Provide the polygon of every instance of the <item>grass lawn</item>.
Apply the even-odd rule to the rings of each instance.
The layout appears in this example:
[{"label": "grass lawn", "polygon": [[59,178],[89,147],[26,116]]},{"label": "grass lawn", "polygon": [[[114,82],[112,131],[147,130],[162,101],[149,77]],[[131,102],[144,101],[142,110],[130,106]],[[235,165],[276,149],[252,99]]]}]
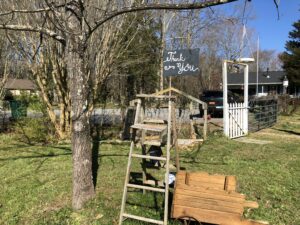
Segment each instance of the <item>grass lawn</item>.
[{"label": "grass lawn", "polygon": [[[70,144],[64,144],[49,146],[29,145],[18,141],[14,135],[1,134],[0,142],[0,224],[102,224],[106,225],[117,224],[118,220],[129,147],[129,144],[102,144],[99,148],[99,167],[97,177],[96,198],[88,203],[82,211],[71,211],[71,182],[72,169]],[[288,117],[281,117],[277,125],[271,128],[249,135],[249,138],[272,141],[268,144],[243,143],[227,139],[218,135],[213,135],[201,146],[195,146],[192,150],[181,150],[181,166],[191,171],[197,171],[201,170],[213,173],[236,175],[238,179],[240,192],[246,194],[249,200],[256,200],[260,205],[259,209],[245,210],[245,217],[260,220],[265,220],[275,225],[300,225],[300,113]],[[129,206],[128,211],[141,215],[160,218],[162,213],[162,198],[158,195],[148,194],[144,196],[138,192],[130,192],[128,199]],[[143,224],[128,220],[123,224]],[[133,166],[138,171],[139,165],[137,161]],[[158,174],[162,171],[153,171],[153,174]],[[173,220],[170,224],[180,224]]]}]

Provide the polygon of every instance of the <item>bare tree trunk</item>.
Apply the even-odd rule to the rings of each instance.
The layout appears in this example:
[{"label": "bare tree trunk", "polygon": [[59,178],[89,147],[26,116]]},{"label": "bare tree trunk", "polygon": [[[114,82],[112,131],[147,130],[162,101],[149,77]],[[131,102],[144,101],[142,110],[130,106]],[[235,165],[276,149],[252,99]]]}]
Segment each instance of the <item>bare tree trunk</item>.
[{"label": "bare tree trunk", "polygon": [[76,43],[69,41],[67,48],[68,62],[67,60],[68,73],[71,80],[72,89],[71,93],[72,109],[71,107],[72,127],[72,135],[73,169],[73,200],[72,204],[74,209],[78,209],[82,208],[84,203],[95,195],[92,174],[92,154],[90,136],[89,114],[87,108],[87,99],[88,94],[87,75],[85,74],[83,49],[75,49],[84,47],[80,46],[76,46]]},{"label": "bare tree trunk", "polygon": [[[86,48],[83,31],[81,35],[69,34],[66,50],[67,62],[67,70],[71,87],[71,108],[72,130],[71,135],[72,143],[73,165],[73,192],[72,205],[74,209],[81,209],[85,202],[89,200],[95,196],[92,173],[92,153],[90,135],[90,129],[88,104],[89,88],[88,82],[89,78],[88,74],[86,74],[85,59]],[[81,25],[75,17],[74,15],[69,21],[69,25],[72,30],[77,32],[82,29]]]},{"label": "bare tree trunk", "polygon": [[4,96],[2,95],[4,95],[5,85],[8,79],[8,75],[9,73],[7,71],[7,66],[8,62],[6,60],[5,64],[4,71],[1,82],[0,83],[0,99],[1,101]]}]

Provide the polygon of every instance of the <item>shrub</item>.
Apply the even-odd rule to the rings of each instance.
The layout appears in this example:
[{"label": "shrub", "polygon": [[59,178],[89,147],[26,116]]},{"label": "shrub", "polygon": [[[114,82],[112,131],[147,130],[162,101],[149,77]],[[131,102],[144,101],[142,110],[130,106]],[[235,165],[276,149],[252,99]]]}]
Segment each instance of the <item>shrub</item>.
[{"label": "shrub", "polygon": [[21,92],[21,95],[19,96],[15,96],[14,100],[18,100],[26,104],[27,104],[28,108],[34,111],[42,111],[44,107],[43,108],[43,103],[41,101],[39,96],[37,95],[30,94],[26,92]]},{"label": "shrub", "polygon": [[53,127],[48,119],[44,117],[40,117],[42,118],[23,118],[14,122],[14,127],[13,129],[20,140],[29,144],[40,143],[47,144],[45,143],[53,142],[57,139],[55,135],[55,131]]}]

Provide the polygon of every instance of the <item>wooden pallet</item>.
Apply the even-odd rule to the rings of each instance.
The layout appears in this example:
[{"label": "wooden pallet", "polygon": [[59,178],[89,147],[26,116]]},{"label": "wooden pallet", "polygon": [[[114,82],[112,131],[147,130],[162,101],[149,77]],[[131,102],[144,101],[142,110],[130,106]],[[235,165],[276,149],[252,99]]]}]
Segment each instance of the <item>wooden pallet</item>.
[{"label": "wooden pallet", "polygon": [[175,218],[187,219],[192,218],[200,222],[224,225],[264,225],[269,223],[247,220],[243,219],[244,207],[258,208],[258,204],[255,202],[246,200],[245,195],[236,192],[236,179],[234,176],[214,175],[209,175],[208,173],[198,172],[189,173],[182,171],[177,173],[171,216]]}]

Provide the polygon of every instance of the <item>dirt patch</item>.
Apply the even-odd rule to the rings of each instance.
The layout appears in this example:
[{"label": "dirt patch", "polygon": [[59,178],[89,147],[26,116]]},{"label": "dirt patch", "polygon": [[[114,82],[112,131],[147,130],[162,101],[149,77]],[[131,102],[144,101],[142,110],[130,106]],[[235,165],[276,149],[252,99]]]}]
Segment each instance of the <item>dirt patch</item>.
[{"label": "dirt patch", "polygon": [[44,205],[43,209],[41,209],[42,213],[48,213],[53,211],[57,211],[69,204],[71,203],[71,200],[68,198],[62,197],[64,198],[59,198],[55,200],[49,204]]}]

